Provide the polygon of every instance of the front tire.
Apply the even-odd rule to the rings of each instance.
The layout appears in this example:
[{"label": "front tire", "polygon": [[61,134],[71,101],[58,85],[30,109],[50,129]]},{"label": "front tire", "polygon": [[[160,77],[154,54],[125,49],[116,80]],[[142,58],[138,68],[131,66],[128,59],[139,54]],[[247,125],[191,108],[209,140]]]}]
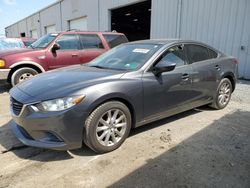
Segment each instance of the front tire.
[{"label": "front tire", "polygon": [[18,69],[12,74],[11,79],[11,85],[14,86],[23,81],[27,80],[31,78],[37,74],[39,73],[34,69],[28,67],[24,67],[19,69]]},{"label": "front tire", "polygon": [[84,140],[85,144],[93,150],[98,153],[104,153],[112,151],[118,148],[125,140],[128,136],[131,128],[131,115],[129,110],[127,106],[121,102],[115,101],[111,101],[103,104],[98,107],[90,114],[85,123]]},{"label": "front tire", "polygon": [[227,78],[223,78],[220,83],[217,90],[216,96],[213,103],[210,106],[215,109],[221,109],[225,108],[228,104],[231,98],[232,90],[232,85],[231,81]]}]

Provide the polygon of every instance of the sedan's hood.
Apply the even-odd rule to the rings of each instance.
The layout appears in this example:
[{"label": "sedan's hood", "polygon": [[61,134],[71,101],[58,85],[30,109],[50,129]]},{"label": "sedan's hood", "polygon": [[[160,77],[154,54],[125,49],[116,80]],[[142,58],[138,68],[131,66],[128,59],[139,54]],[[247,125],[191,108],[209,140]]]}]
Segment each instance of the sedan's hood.
[{"label": "sedan's hood", "polygon": [[44,100],[62,97],[69,95],[91,85],[119,79],[125,72],[104,69],[100,69],[96,68],[79,65],[76,66],[73,66],[66,68],[56,70],[41,74],[35,77],[16,86],[16,89],[20,90],[28,95],[33,97],[37,100]]},{"label": "sedan's hood", "polygon": [[34,49],[26,48],[21,48],[19,49],[12,49],[4,50],[0,50],[0,57],[3,57],[14,54],[26,53],[24,52],[34,51]]}]

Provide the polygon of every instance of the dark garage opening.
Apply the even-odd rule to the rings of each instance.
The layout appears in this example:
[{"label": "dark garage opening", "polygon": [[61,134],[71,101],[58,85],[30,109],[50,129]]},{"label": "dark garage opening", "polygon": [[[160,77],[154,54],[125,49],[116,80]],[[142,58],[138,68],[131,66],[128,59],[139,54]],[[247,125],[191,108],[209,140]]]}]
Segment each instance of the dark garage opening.
[{"label": "dark garage opening", "polygon": [[118,32],[124,33],[127,37],[129,41],[141,40],[150,38],[150,34],[151,12],[151,0],[147,0],[147,1],[142,2],[131,5],[116,9],[111,10],[111,30],[114,30]]},{"label": "dark garage opening", "polygon": [[25,35],[26,37],[25,32],[21,33],[20,34],[21,37],[25,37]]}]

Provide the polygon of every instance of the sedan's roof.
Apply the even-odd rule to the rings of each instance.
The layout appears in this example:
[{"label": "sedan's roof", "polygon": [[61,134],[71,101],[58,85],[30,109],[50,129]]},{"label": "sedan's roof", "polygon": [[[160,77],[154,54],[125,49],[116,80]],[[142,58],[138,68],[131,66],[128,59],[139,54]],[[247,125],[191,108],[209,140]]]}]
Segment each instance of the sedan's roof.
[{"label": "sedan's roof", "polygon": [[200,42],[192,40],[176,39],[151,39],[149,40],[141,40],[133,42],[131,43],[138,43],[153,44],[160,44],[164,45],[172,43],[194,43],[203,44]]},{"label": "sedan's roof", "polygon": [[193,40],[179,39],[150,39],[148,40],[142,40],[131,42],[129,43],[136,44],[153,44],[158,45],[156,44],[161,45],[170,45],[178,43],[190,43],[199,45],[204,46],[217,52],[218,53],[223,54],[223,53],[216,49],[202,42],[197,41]]}]

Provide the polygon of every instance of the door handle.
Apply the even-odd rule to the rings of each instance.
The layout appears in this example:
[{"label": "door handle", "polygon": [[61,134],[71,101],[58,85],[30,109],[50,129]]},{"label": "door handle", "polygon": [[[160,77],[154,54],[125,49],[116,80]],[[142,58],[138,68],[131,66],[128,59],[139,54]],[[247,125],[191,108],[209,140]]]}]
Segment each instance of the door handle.
[{"label": "door handle", "polygon": [[185,81],[189,79],[190,78],[189,74],[186,73],[182,75],[182,80],[186,80]]},{"label": "door handle", "polygon": [[72,57],[78,57],[78,55],[76,54],[72,54]]},{"label": "door handle", "polygon": [[215,69],[218,71],[220,71],[220,66],[219,65],[215,65]]}]

